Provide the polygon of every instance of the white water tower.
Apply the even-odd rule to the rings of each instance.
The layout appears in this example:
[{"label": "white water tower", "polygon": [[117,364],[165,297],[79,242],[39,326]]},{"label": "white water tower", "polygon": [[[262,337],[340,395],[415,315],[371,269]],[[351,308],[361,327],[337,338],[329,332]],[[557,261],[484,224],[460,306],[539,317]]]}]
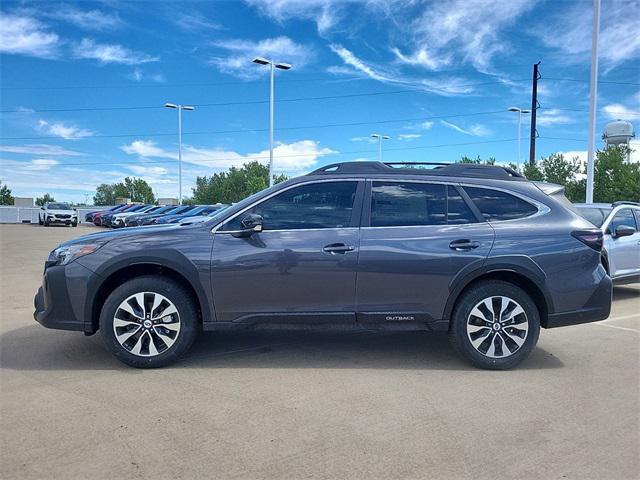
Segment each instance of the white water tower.
[{"label": "white water tower", "polygon": [[[635,134],[633,126],[630,122],[622,120],[616,120],[606,125],[602,139],[604,140],[606,148],[613,146],[618,146],[623,145],[630,146],[630,140],[635,137]],[[630,160],[630,152],[628,152],[627,161],[628,163]]]}]

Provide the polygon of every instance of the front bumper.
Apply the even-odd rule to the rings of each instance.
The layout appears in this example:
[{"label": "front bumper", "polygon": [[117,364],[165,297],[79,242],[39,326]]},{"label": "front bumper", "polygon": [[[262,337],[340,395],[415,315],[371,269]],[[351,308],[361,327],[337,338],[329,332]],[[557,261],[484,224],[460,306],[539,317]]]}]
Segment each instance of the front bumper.
[{"label": "front bumper", "polygon": [[85,322],[82,314],[88,279],[92,272],[74,261],[65,266],[53,266],[46,269],[43,276],[42,286],[38,290],[34,299],[34,319],[46,328],[91,332],[93,330],[90,322]]},{"label": "front bumper", "polygon": [[597,287],[584,306],[584,307],[576,310],[551,314],[547,317],[546,322],[543,326],[547,328],[552,328],[579,324],[598,321],[606,319],[610,314],[612,302],[613,284],[611,279],[608,275],[604,275]]}]

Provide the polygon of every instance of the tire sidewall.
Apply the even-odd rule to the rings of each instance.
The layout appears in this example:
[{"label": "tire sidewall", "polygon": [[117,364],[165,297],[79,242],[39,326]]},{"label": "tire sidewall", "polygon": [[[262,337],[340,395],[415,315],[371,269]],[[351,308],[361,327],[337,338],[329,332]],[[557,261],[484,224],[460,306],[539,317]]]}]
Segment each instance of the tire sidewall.
[{"label": "tire sidewall", "polygon": [[[527,358],[537,343],[540,330],[540,317],[538,309],[531,297],[522,289],[510,283],[501,281],[486,281],[478,284],[463,294],[457,303],[453,313],[450,332],[452,342],[458,351],[473,364],[481,368],[499,370],[512,368]],[[528,321],[528,333],[525,342],[515,353],[506,358],[491,358],[484,355],[474,348],[467,334],[467,320],[471,311],[481,300],[493,296],[504,296],[515,300],[525,311]]]},{"label": "tire sidewall", "polygon": [[[155,368],[164,366],[176,361],[190,348],[197,334],[199,324],[198,313],[193,300],[187,291],[177,283],[169,279],[158,276],[145,276],[130,280],[114,290],[109,296],[103,305],[100,316],[100,329],[103,342],[109,351],[119,360],[128,365],[140,368]],[[117,309],[124,300],[134,294],[142,292],[152,292],[163,295],[172,302],[178,311],[180,318],[180,331],[174,344],[166,351],[156,356],[150,357],[139,356],[129,352],[118,342],[113,329],[113,320]]]}]

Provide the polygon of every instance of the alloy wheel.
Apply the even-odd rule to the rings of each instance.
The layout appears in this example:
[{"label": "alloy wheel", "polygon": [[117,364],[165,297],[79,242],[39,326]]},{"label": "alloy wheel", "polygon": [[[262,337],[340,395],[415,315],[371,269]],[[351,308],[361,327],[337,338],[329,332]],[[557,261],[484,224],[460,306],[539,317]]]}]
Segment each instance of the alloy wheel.
[{"label": "alloy wheel", "polygon": [[181,325],[180,316],[174,304],[164,296],[154,292],[140,292],[130,296],[120,303],[113,318],[113,330],[116,338],[122,347],[130,353],[139,356],[150,357],[162,354],[172,346],[179,336]]},{"label": "alloy wheel", "polygon": [[529,324],[527,316],[521,305],[511,298],[503,296],[493,296],[484,299],[477,303],[471,311],[467,319],[467,335],[472,345],[479,353],[490,358],[506,358],[517,352],[527,339]]}]

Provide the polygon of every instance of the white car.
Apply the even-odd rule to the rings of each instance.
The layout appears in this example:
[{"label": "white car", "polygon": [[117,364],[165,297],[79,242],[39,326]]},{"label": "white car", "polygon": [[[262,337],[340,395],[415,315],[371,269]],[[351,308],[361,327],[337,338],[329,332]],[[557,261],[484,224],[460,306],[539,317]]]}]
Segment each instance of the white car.
[{"label": "white car", "polygon": [[78,222],[78,212],[65,203],[55,202],[50,202],[41,207],[39,214],[39,224],[41,225],[48,226],[54,224],[59,224],[70,225],[77,228]]},{"label": "white car", "polygon": [[619,201],[612,204],[597,203],[589,204],[578,204],[574,205],[582,216],[601,229],[604,233],[603,264],[608,273],[616,285],[640,282],[640,203]]},{"label": "white car", "polygon": [[135,215],[147,213],[151,213],[161,207],[150,205],[146,206],[133,212],[128,212],[118,213],[114,214],[111,220],[111,226],[114,228],[120,228],[125,226],[125,219],[130,216]]}]

